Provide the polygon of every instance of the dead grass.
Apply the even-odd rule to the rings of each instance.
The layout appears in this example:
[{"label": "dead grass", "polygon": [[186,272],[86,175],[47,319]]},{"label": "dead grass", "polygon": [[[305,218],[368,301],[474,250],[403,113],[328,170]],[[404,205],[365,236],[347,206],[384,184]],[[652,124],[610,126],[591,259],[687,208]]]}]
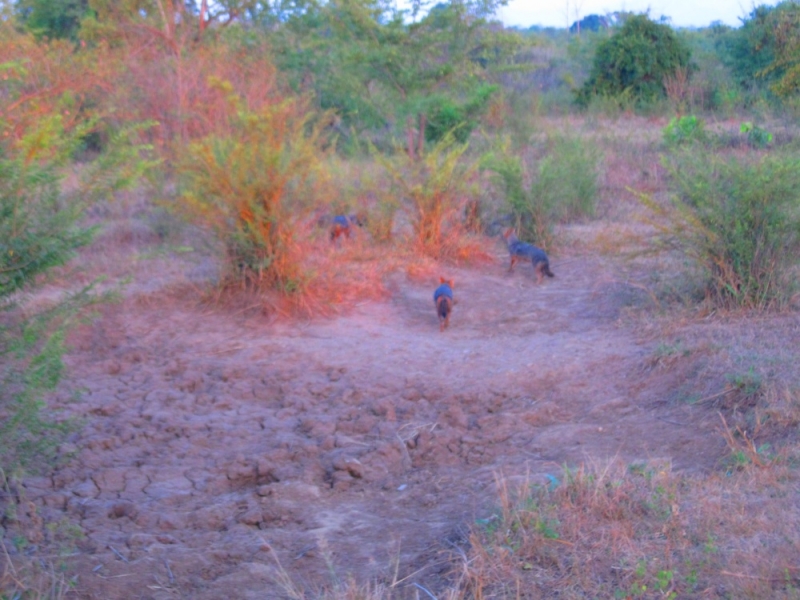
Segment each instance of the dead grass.
[{"label": "dead grass", "polygon": [[752,459],[734,469],[702,477],[676,473],[667,459],[625,465],[617,460],[590,462],[543,477],[497,475],[496,482],[498,499],[495,512],[475,522],[466,548],[450,547],[450,586],[435,592],[396,576],[389,582],[359,583],[352,579],[333,580],[329,586],[313,591],[302,589],[278,563],[274,579],[289,599],[376,600],[431,598],[461,600],[568,598],[694,598],[797,599],[800,595],[800,531],[794,525],[800,517],[796,463],[800,455],[798,446],[785,449],[780,458],[762,459],[751,445],[737,440],[725,424],[720,431],[735,452],[744,452]]},{"label": "dead grass", "polygon": [[498,477],[499,507],[497,513],[480,523],[471,537],[472,548],[463,563],[465,598],[628,598],[635,597],[676,598],[728,597],[743,598],[796,598],[800,572],[800,531],[787,531],[786,523],[796,523],[800,510],[796,497],[797,473],[782,460],[762,460],[749,441],[738,441],[723,427],[728,443],[751,459],[740,471],[700,479],[674,473],[669,462],[623,465],[617,462],[587,464],[565,471],[548,483],[525,482],[512,487],[506,478]]},{"label": "dead grass", "polygon": [[53,600],[62,600],[67,597],[74,586],[75,581],[68,579],[66,574],[63,570],[59,570],[51,561],[46,561],[37,557],[24,557],[17,554],[13,560],[4,542],[0,537],[0,547],[3,551],[0,555],[0,598],[6,599]]},{"label": "dead grass", "polygon": [[5,472],[0,468],[0,559],[0,598],[11,600],[23,599],[36,600],[63,600],[75,586],[76,578],[68,573],[66,558],[73,551],[75,530],[65,521],[47,524],[44,535],[41,530],[44,522],[35,503],[26,498],[24,486],[8,479]]}]

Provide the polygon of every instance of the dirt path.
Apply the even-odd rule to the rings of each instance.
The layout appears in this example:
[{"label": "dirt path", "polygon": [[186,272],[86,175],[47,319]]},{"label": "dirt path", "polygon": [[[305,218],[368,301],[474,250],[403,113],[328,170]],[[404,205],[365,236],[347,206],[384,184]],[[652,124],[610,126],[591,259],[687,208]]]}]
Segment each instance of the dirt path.
[{"label": "dirt path", "polygon": [[462,542],[475,518],[488,515],[496,501],[495,474],[546,481],[546,475],[560,476],[562,466],[619,456],[628,461],[663,457],[682,469],[701,469],[714,463],[723,449],[719,436],[709,436],[710,419],[689,417],[690,409],[663,401],[679,375],[647,369],[656,342],[642,338],[619,314],[635,296],[601,260],[573,258],[553,264],[557,277],[537,287],[527,265],[508,275],[503,264],[453,272],[457,302],[449,330],[440,335],[432,302],[433,281],[423,286],[397,276],[386,301],[365,303],[346,316],[303,323],[275,323],[189,308],[184,300],[156,295],[106,308],[104,317],[80,335],[71,362],[72,383],[85,390],[80,402],[59,398],[68,411],[85,419],[85,427],[73,442],[77,457],[51,479],[31,480],[27,493],[53,518],[64,512],[83,527],[80,589],[90,598],[274,598],[276,557],[300,587],[331,584],[331,564],[338,577],[391,580],[393,563],[399,563],[399,574],[432,590],[442,589],[449,566],[446,553]]}]

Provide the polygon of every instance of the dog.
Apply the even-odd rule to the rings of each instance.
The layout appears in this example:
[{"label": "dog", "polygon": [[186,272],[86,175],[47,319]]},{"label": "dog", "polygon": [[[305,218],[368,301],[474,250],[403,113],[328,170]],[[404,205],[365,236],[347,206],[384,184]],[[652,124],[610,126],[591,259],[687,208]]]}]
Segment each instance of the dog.
[{"label": "dog", "polygon": [[440,277],[440,284],[435,291],[433,296],[440,325],[440,332],[448,327],[450,315],[455,302],[453,294],[453,280],[447,280],[443,277]]},{"label": "dog", "polygon": [[549,277],[555,277],[549,267],[549,260],[544,250],[535,246],[520,241],[515,234],[513,229],[509,228],[502,234],[507,244],[511,260],[509,270],[511,272],[516,262],[526,257],[530,258],[537,277],[537,283],[541,284],[545,275]]},{"label": "dog", "polygon": [[363,215],[355,214],[351,214],[349,215],[338,215],[333,217],[331,222],[330,239],[332,243],[338,238],[343,235],[349,239],[354,225],[362,227],[366,224],[366,219]]}]

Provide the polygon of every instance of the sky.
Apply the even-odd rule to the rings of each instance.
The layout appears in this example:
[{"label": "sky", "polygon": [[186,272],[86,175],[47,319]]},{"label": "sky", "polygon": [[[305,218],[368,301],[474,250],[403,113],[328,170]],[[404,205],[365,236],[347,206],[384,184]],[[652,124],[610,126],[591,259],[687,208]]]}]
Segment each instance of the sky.
[{"label": "sky", "polygon": [[[498,16],[505,25],[527,27],[533,25],[553,26],[563,28],[577,20],[576,12],[580,18],[592,14],[604,14],[620,10],[644,12],[649,8],[650,18],[657,19],[663,15],[671,18],[671,24],[678,27],[697,26],[706,26],[717,20],[732,26],[741,25],[739,18],[749,13],[754,5],[754,0],[510,0],[508,6],[500,9]],[[756,0],[755,5],[767,4],[774,5],[773,0]]]}]

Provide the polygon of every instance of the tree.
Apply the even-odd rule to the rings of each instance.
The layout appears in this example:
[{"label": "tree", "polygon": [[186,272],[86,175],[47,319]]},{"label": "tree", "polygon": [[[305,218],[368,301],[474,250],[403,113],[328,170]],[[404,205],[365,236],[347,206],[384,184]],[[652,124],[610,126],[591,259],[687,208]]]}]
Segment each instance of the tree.
[{"label": "tree", "polygon": [[19,0],[16,4],[17,15],[28,30],[32,32],[39,37],[47,37],[53,39],[67,39],[76,40],[80,29],[81,20],[89,13],[89,0]]},{"label": "tree", "polygon": [[774,58],[771,64],[757,74],[761,77],[774,79],[770,89],[778,96],[782,98],[797,95],[800,90],[800,6],[793,2],[783,2],[774,13],[775,20],[774,35],[775,39]]},{"label": "tree", "polygon": [[591,14],[573,23],[569,29],[570,33],[579,33],[582,31],[599,31],[602,29],[609,29],[611,25],[610,21],[604,16],[595,14]]},{"label": "tree", "polygon": [[[462,131],[467,131],[483,108],[484,87],[499,70],[513,67],[512,58],[523,42],[519,36],[490,25],[484,18],[505,2],[495,0],[479,2],[452,1],[435,5],[423,19],[407,23],[408,14],[381,0],[331,0],[324,4],[309,4],[301,11],[275,13],[269,20],[262,13],[260,21],[271,24],[268,34],[274,50],[274,61],[297,92],[313,92],[322,109],[333,109],[341,118],[342,130],[373,131],[395,126],[403,127],[409,118],[416,120],[419,113],[438,112],[439,116],[429,115],[426,137],[440,139],[432,130],[455,115]],[[417,15],[412,5],[411,16]]]},{"label": "tree", "polygon": [[[741,19],[743,25],[737,29],[718,30],[717,51],[722,61],[730,70],[736,82],[744,89],[758,88],[761,84],[768,83],[769,77],[765,77],[765,69],[775,61],[775,28],[777,7],[763,5],[753,8],[747,18]],[[773,79],[778,73],[774,72],[770,75]]]},{"label": "tree", "polygon": [[687,45],[666,25],[653,22],[644,14],[628,17],[619,31],[599,45],[596,52],[589,78],[577,93],[576,101],[585,107],[594,96],[620,97],[623,93],[640,105],[649,103],[666,96],[664,77],[674,76],[680,68],[691,72],[691,52]]}]

